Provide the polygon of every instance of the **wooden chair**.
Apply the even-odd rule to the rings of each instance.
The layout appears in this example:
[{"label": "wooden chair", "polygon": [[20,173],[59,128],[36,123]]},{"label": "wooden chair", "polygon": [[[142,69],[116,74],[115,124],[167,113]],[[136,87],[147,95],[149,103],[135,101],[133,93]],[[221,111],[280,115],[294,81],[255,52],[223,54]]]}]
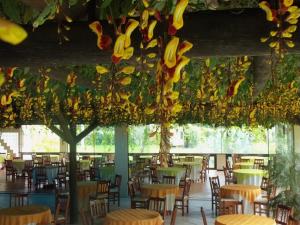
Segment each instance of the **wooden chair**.
[{"label": "wooden chair", "polygon": [[288,225],[289,220],[292,212],[292,208],[284,205],[279,204],[278,206],[277,204],[275,215],[275,220],[276,224],[281,225]]},{"label": "wooden chair", "polygon": [[240,158],[240,162],[243,163],[250,163],[250,159]]},{"label": "wooden chair", "polygon": [[261,190],[267,192],[269,187],[269,182],[270,182],[269,178],[265,177],[262,177],[261,185],[260,186]]},{"label": "wooden chair", "polygon": [[176,224],[177,212],[177,208],[174,206],[171,217],[170,225],[175,225]]},{"label": "wooden chair", "polygon": [[209,177],[210,186],[211,190],[211,194],[212,210],[213,210],[215,205],[216,205],[217,200],[218,196],[216,196],[216,193],[213,188],[213,183],[216,183],[218,187],[219,188],[220,188],[220,184],[219,177],[217,176],[213,176],[215,177]]},{"label": "wooden chair", "polygon": [[200,209],[203,221],[203,225],[208,225],[205,213],[203,207],[200,208]]},{"label": "wooden chair", "polygon": [[255,200],[253,204],[254,210],[253,209],[254,215],[266,215],[268,218],[270,214],[270,202],[276,195],[276,186],[272,185],[269,184],[267,188],[266,187],[267,195],[268,196],[262,196],[262,198]]},{"label": "wooden chair", "polygon": [[156,167],[150,167],[150,172],[151,182],[152,184],[159,183],[160,183],[159,179],[158,179]]},{"label": "wooden chair", "polygon": [[6,181],[7,179],[7,178],[11,176],[13,182],[15,180],[16,176],[16,171],[13,166],[12,161],[13,160],[5,160],[6,176]]},{"label": "wooden chair", "polygon": [[204,158],[203,158],[201,167],[199,180],[202,182],[205,182],[207,179],[207,173],[208,161]]},{"label": "wooden chair", "polygon": [[104,218],[106,217],[106,209],[105,200],[103,199],[98,199],[94,200],[91,200],[90,203],[90,214],[92,219],[92,223],[99,222]]},{"label": "wooden chair", "polygon": [[98,199],[99,200],[103,200],[107,202],[107,211],[108,213],[110,209],[109,206],[109,198],[110,194],[109,190],[110,182],[105,180],[101,180],[97,181],[96,193],[95,194],[90,196],[90,200],[94,200]]},{"label": "wooden chair", "polygon": [[163,219],[165,218],[166,214],[166,198],[162,198],[150,197],[148,203],[148,209],[151,210],[158,212],[159,212]]},{"label": "wooden chair", "polygon": [[59,188],[62,188],[64,186],[66,189],[67,185],[67,170],[66,166],[59,166],[58,169],[57,178],[56,176],[57,183]]},{"label": "wooden chair", "polygon": [[89,211],[85,211],[82,207],[80,210],[80,214],[81,222],[83,225],[92,225],[92,219]]},{"label": "wooden chair", "polygon": [[121,185],[122,177],[121,175],[115,175],[115,179],[114,184],[110,185],[109,188],[109,199],[114,202],[113,203],[114,205],[117,199],[118,202],[118,207],[120,207],[120,189]]},{"label": "wooden chair", "polygon": [[62,195],[58,195],[58,202],[57,204],[55,213],[54,218],[54,223],[57,224],[68,224],[69,220],[69,214],[70,202],[70,198],[69,194],[64,194]]},{"label": "wooden chair", "polygon": [[25,160],[24,170],[23,168],[22,173],[23,177],[28,177],[28,172],[31,171],[31,173],[34,165],[33,160]]},{"label": "wooden chair", "polygon": [[[222,215],[239,214],[243,214],[244,212],[243,200],[239,201],[240,200],[224,200],[224,199],[220,201],[219,206],[219,211],[218,215]],[[241,210],[239,210],[239,205],[241,208]]]},{"label": "wooden chair", "polygon": [[227,170],[231,173],[233,172],[233,169],[230,161],[227,159],[226,162],[226,166]]},{"label": "wooden chair", "polygon": [[176,176],[165,176],[164,174],[163,179],[163,183],[166,184],[175,184],[176,182]]},{"label": "wooden chair", "polygon": [[133,181],[129,181],[128,184],[128,189],[131,201],[131,208],[142,208],[147,209],[148,207],[148,198],[137,196],[136,196],[134,188],[134,184]]},{"label": "wooden chair", "polygon": [[48,183],[48,180],[46,172],[46,167],[42,166],[38,166],[34,168],[35,172],[36,181],[35,185],[37,189],[38,188],[42,185],[44,185]]},{"label": "wooden chair", "polygon": [[292,225],[298,225],[298,223],[299,225],[298,220],[297,221],[294,217],[290,216],[289,219],[289,223],[287,224]]},{"label": "wooden chair", "polygon": [[21,206],[28,205],[28,193],[15,193],[11,194],[11,207]]},{"label": "wooden chair", "polygon": [[254,162],[254,167],[255,169],[259,169],[264,167],[264,159],[255,159]]},{"label": "wooden chair", "polygon": [[182,210],[182,216],[184,216],[185,207],[187,211],[187,215],[189,212],[189,193],[191,184],[191,180],[187,180],[185,181],[185,185],[184,187],[181,195],[176,197],[175,200],[175,205],[177,208]]},{"label": "wooden chair", "polygon": [[223,166],[224,175],[225,179],[225,184],[229,184],[231,183],[235,184],[236,182],[236,180],[226,167]]}]

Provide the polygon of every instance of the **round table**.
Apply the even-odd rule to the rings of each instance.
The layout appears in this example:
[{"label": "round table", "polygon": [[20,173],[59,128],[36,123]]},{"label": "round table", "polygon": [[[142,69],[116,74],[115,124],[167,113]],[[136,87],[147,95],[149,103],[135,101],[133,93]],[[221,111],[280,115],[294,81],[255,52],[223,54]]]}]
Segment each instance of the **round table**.
[{"label": "round table", "polygon": [[240,184],[246,184],[260,186],[262,178],[262,177],[267,175],[267,171],[263,170],[253,169],[237,169],[232,171],[237,180],[237,183]]},{"label": "round table", "polygon": [[262,216],[254,215],[240,214],[236,214],[234,215],[225,215],[217,217],[215,221],[215,225],[276,225],[276,223],[273,219]]},{"label": "round table", "polygon": [[105,217],[104,225],[162,225],[164,222],[162,218],[158,212],[148,210],[144,209],[121,209],[107,214],[106,219]]},{"label": "round table", "polygon": [[111,180],[109,181],[113,182],[115,178],[115,166],[108,166],[104,167],[99,167],[96,171],[96,177],[102,180]]},{"label": "round table", "polygon": [[252,169],[254,165],[254,163],[250,162],[239,162],[241,163],[236,163],[234,164],[234,168],[241,169]]},{"label": "round table", "polygon": [[195,181],[199,179],[199,173],[197,173],[201,170],[202,164],[201,160],[200,162],[177,162],[173,165],[178,166],[182,166],[186,165],[191,166],[191,171],[190,178]]},{"label": "round table", "polygon": [[29,206],[17,207],[1,209],[0,212],[0,224],[11,225],[26,225],[31,223],[42,224],[50,224],[52,219],[50,208],[46,206],[38,205],[27,205]]},{"label": "round table", "polygon": [[166,210],[170,210],[169,211],[173,210],[173,207],[175,202],[175,198],[178,194],[179,196],[179,187],[178,185],[168,184],[143,184],[141,187],[141,192],[143,196],[150,197],[155,197],[166,198]]},{"label": "round table", "polygon": [[222,198],[224,198],[228,197],[240,200],[243,199],[244,201],[244,208],[245,212],[250,212],[252,208],[251,206],[252,204],[255,200],[261,193],[261,190],[259,186],[251,185],[231,184],[232,185],[227,185],[221,186],[220,190],[220,194]]},{"label": "round table", "polygon": [[181,178],[184,177],[186,170],[185,168],[179,167],[161,167],[157,168],[157,174],[160,180],[162,180],[163,175],[171,176],[175,176],[176,178],[176,184],[179,184]]}]

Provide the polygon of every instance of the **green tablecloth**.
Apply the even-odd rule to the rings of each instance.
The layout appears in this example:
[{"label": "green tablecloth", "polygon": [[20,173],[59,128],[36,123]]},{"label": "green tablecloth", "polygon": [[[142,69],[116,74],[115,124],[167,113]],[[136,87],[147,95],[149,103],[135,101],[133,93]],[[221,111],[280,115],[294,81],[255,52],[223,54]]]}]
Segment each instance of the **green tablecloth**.
[{"label": "green tablecloth", "polygon": [[239,163],[235,163],[234,166],[235,167],[237,167],[241,169],[252,169],[254,165],[254,163],[252,162],[243,162]]},{"label": "green tablecloth", "polygon": [[160,167],[158,168],[157,169],[157,173],[160,180],[162,180],[163,175],[170,176],[175,176],[176,178],[176,184],[179,184],[180,179],[183,177],[184,177],[186,169],[182,167],[169,167],[163,168],[165,167]]},{"label": "green tablecloth", "polygon": [[25,162],[24,160],[16,159],[17,160],[13,160],[12,163],[13,167],[17,170],[18,174],[22,173],[22,171],[25,167]]},{"label": "green tablecloth", "polygon": [[105,180],[111,180],[113,182],[115,178],[115,167],[113,166],[108,166],[106,167],[101,167],[99,168],[99,172],[98,179]]},{"label": "green tablecloth", "polygon": [[265,176],[267,176],[267,171],[263,170],[251,169],[236,169],[238,170],[233,170],[233,173],[237,180],[237,183],[240,184],[244,184],[260,186],[262,177]]},{"label": "green tablecloth", "polygon": [[80,169],[81,171],[86,170],[90,170],[90,160],[81,160],[79,161],[80,165]]},{"label": "green tablecloth", "polygon": [[190,178],[195,181],[198,180],[199,176],[199,172],[201,169],[202,165],[202,161],[198,162],[197,161],[195,162],[176,162],[175,165],[178,166],[188,165],[191,166],[191,171]]}]

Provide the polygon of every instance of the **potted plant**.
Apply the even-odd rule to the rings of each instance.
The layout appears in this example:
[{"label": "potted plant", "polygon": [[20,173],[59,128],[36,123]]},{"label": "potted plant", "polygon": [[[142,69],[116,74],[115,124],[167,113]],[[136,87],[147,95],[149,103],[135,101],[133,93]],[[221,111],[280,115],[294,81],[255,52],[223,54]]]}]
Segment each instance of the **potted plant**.
[{"label": "potted plant", "polygon": [[289,206],[293,208],[293,218],[297,220],[299,225],[300,225],[300,175],[299,166],[300,168],[299,159],[299,155],[293,152],[288,153],[284,152],[282,153],[278,153],[273,159],[270,164],[269,173],[271,182],[276,186],[279,193],[276,197],[272,199],[271,204],[271,208],[275,209],[278,204],[283,204]]}]

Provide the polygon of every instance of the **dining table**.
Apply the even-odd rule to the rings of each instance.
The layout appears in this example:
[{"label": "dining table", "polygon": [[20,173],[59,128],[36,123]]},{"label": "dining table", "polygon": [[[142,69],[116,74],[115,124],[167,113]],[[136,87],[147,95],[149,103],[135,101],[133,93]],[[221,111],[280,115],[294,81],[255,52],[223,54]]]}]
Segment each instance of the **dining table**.
[{"label": "dining table", "polygon": [[248,214],[234,214],[232,215],[226,215],[218,216],[215,221],[215,225],[276,225],[276,223],[274,219],[263,216],[254,215]]},{"label": "dining table", "polygon": [[104,221],[104,225],[162,225],[164,222],[161,216],[158,212],[145,209],[121,209],[108,213],[106,216]]},{"label": "dining table", "polygon": [[97,182],[95,181],[80,181],[78,182],[77,183],[77,189],[78,207],[79,209],[84,208],[90,207],[89,206],[89,197],[94,194],[95,196],[97,187]]},{"label": "dining table", "polygon": [[182,166],[180,167],[190,166],[191,168],[191,172],[190,177],[193,181],[197,181],[199,178],[199,172],[201,169],[202,165],[202,161],[187,162],[181,161],[179,162],[174,163],[175,166]]},{"label": "dining table", "polygon": [[141,194],[146,197],[162,198],[166,198],[166,210],[171,211],[172,211],[174,206],[176,195],[177,197],[180,193],[180,190],[179,185],[169,184],[145,184],[141,185]]},{"label": "dining table", "polygon": [[255,200],[261,195],[261,190],[259,186],[251,185],[235,184],[231,184],[229,185],[225,185],[220,187],[220,192],[221,198],[233,198],[239,200],[243,200],[244,202],[244,211],[247,213],[251,213],[253,208],[252,205]]},{"label": "dining table", "polygon": [[51,215],[51,211],[49,207],[41,205],[28,205],[26,206],[7,208],[0,209],[0,224],[3,225],[19,225],[38,224],[51,224],[52,217]]},{"label": "dining table", "polygon": [[233,171],[233,175],[236,177],[238,185],[239,184],[244,184],[255,185],[260,186],[262,179],[263,176],[267,176],[267,171],[263,170],[255,169],[236,169],[234,170]]},{"label": "dining table", "polygon": [[157,170],[157,176],[161,181],[164,175],[169,176],[173,176],[177,177],[175,179],[176,184],[179,184],[181,177],[182,179],[185,175],[186,169],[182,167],[158,167]]}]

